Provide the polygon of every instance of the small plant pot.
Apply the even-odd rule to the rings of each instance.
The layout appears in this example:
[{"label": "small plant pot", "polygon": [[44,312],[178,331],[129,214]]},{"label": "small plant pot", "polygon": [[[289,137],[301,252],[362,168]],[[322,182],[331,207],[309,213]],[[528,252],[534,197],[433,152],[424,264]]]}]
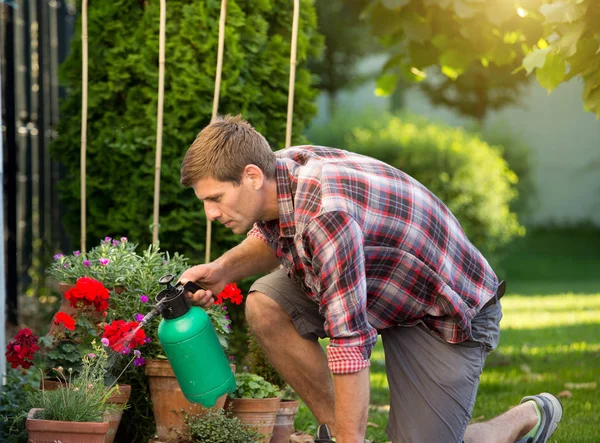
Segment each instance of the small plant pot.
[{"label": "small plant pot", "polygon": [[28,443],[43,443],[60,441],[65,442],[105,443],[105,438],[109,428],[109,424],[107,421],[101,422],[70,422],[46,420],[34,418],[43,409],[31,409],[26,420],[26,427],[28,434]]},{"label": "small plant pot", "polygon": [[275,398],[256,399],[248,398],[235,399],[227,398],[225,405],[225,409],[230,412],[242,422],[252,426],[262,437],[259,443],[268,443],[272,435],[275,422],[275,418],[279,409],[280,403],[280,397]]},{"label": "small plant pot", "polygon": [[[116,412],[108,413],[105,415],[105,419],[109,424],[109,429],[105,439],[105,443],[113,443],[122,417],[122,411],[118,411]],[[131,385],[119,384],[119,391],[112,394],[110,398],[106,401],[109,403],[124,405],[128,403],[131,393]],[[40,389],[49,390],[54,390],[59,389],[60,385],[59,381],[46,379],[41,381],[40,385]]]},{"label": "small plant pot", "polygon": [[294,423],[295,417],[298,411],[299,404],[299,400],[283,400],[282,398],[275,420],[272,437],[271,438],[270,443],[289,443],[291,434],[294,432]]},{"label": "small plant pot", "polygon": [[[147,360],[145,372],[149,380],[151,398],[156,425],[158,440],[162,442],[176,441],[180,438],[188,435],[188,428],[184,421],[184,414],[202,415],[206,413],[206,408],[198,404],[194,404],[186,400],[168,360]],[[222,395],[211,409],[222,409],[225,403],[226,395]]]}]

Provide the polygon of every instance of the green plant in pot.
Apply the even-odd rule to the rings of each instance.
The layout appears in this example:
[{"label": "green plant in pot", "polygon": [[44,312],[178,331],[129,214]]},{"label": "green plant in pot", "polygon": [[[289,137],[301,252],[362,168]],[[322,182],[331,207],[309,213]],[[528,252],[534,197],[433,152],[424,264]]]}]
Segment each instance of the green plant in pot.
[{"label": "green plant in pot", "polygon": [[235,374],[236,384],[236,388],[234,392],[230,394],[225,405],[225,410],[230,410],[233,415],[238,418],[244,423],[252,426],[261,436],[260,442],[269,442],[272,435],[276,416],[279,409],[281,393],[278,387],[267,381],[259,375],[244,371]]},{"label": "green plant in pot", "polygon": [[108,354],[106,348],[93,342],[92,346],[93,352],[83,357],[81,370],[77,375],[73,375],[73,369],[53,368],[60,382],[60,386],[55,391],[39,390],[27,393],[27,407],[31,408],[27,414],[26,426],[29,436],[29,442],[62,441],[85,441],[91,443],[104,443],[109,429],[109,417],[125,407],[108,401],[118,389],[117,384],[105,387],[105,377],[108,365]]}]

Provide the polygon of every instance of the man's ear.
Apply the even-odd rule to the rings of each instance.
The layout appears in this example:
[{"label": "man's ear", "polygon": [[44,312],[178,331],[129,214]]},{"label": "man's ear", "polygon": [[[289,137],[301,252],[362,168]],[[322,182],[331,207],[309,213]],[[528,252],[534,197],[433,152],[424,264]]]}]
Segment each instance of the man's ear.
[{"label": "man's ear", "polygon": [[247,179],[251,181],[255,190],[259,190],[263,186],[265,178],[263,171],[257,166],[253,164],[245,165],[244,171],[244,175]]}]

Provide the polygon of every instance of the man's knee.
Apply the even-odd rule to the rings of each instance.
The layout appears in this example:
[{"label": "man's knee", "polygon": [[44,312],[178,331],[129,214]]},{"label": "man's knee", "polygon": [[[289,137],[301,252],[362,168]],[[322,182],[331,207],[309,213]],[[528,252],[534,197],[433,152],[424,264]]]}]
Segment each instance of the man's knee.
[{"label": "man's knee", "polygon": [[284,309],[274,300],[261,292],[255,291],[249,294],[245,303],[245,315],[250,328],[253,333],[259,335],[263,332],[272,332],[275,328],[280,327],[287,323],[291,323],[291,319]]}]

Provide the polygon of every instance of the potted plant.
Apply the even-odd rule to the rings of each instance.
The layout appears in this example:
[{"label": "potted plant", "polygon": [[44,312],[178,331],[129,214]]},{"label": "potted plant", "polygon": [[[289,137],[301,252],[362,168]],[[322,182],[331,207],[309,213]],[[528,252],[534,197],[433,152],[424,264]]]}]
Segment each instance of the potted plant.
[{"label": "potted plant", "polygon": [[204,415],[189,415],[184,418],[189,431],[189,441],[201,443],[248,443],[257,441],[262,437],[251,426],[243,423],[236,417],[234,417],[222,409],[208,410]]},{"label": "potted plant", "polygon": [[255,336],[248,330],[248,352],[244,360],[249,372],[262,376],[267,381],[279,388],[282,394],[279,408],[275,420],[272,437],[269,443],[288,443],[294,430],[294,423],[295,417],[298,411],[299,401],[296,394],[271,364]]},{"label": "potted plant", "polygon": [[[105,322],[109,305],[110,294],[101,282],[89,277],[83,277],[78,280],[76,285],[65,293],[65,298],[74,311],[73,315],[60,311],[54,316],[53,323],[54,329],[40,339],[27,328],[21,330],[7,346],[6,357],[13,368],[21,367],[26,369],[34,365],[42,372],[41,390],[48,391],[58,389],[64,381],[52,368],[64,367],[69,368],[71,377],[76,377],[82,369],[86,356],[93,353],[93,343],[98,336],[102,336],[102,342],[111,347],[115,353],[130,354],[132,350],[135,356],[125,367],[129,367],[131,362],[135,366],[139,365],[141,354],[137,347],[142,346],[146,340],[144,330],[135,331],[138,325],[135,321],[127,322],[123,320],[117,320],[110,323]],[[107,398],[109,403],[125,405],[128,401],[132,389],[127,385],[120,385],[111,391],[111,395]],[[111,443],[122,417],[118,408],[109,419],[111,432],[106,441]],[[116,380],[115,374],[108,371],[106,375],[105,386],[107,390]]]},{"label": "potted plant", "polygon": [[54,368],[60,384],[57,390],[39,390],[28,393],[27,402],[30,409],[27,415],[26,426],[28,434],[28,441],[32,443],[41,443],[49,441],[85,441],[91,443],[104,443],[109,431],[109,417],[117,411],[122,409],[126,406],[110,403],[109,399],[118,388],[114,385],[105,387],[105,377],[108,355],[106,349],[94,342],[92,346],[93,352],[83,357],[81,370],[77,375],[73,375],[73,369],[64,370],[62,367]]},{"label": "potted plant", "polygon": [[[154,358],[147,361],[146,370],[149,380],[153,409],[156,425],[157,437],[162,441],[174,440],[188,434],[188,428],[185,422],[185,413],[199,416],[204,414],[208,411],[200,405],[189,402],[185,397],[181,389],[169,362],[162,353],[162,348],[153,347],[154,352]],[[228,346],[228,337],[231,322],[227,314],[227,308],[223,303],[225,299],[237,304],[241,304],[243,296],[236,284],[232,283],[226,286],[224,290],[217,296],[214,304],[206,310],[216,332],[222,347],[226,350]],[[225,403],[226,396],[224,394],[211,409],[222,409]],[[159,343],[155,336],[158,329],[157,325],[149,330],[153,337],[153,343]],[[157,324],[160,319],[156,319]]]},{"label": "potted plant", "polygon": [[265,443],[269,442],[273,432],[275,418],[280,406],[280,390],[274,385],[268,382],[261,376],[244,371],[235,374],[236,382],[236,390],[228,396],[225,406],[235,416],[239,418],[242,422],[250,425],[261,435],[260,442]]}]

